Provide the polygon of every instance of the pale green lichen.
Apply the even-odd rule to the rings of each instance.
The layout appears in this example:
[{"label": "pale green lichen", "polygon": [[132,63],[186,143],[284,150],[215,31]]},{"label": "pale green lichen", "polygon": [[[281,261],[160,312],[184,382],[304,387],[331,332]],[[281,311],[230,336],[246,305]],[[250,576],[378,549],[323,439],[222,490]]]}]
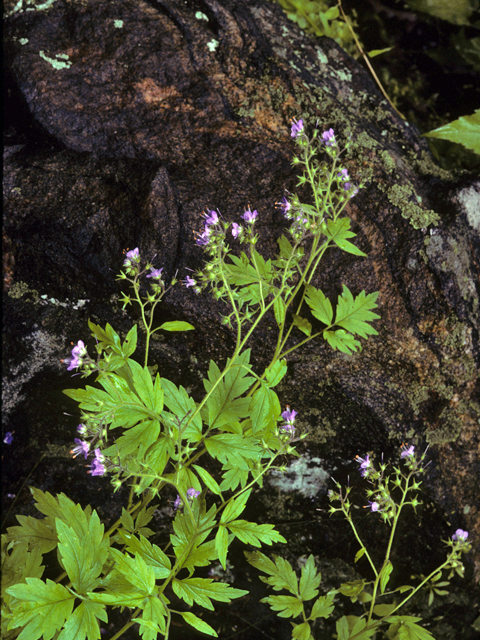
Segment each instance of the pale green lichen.
[{"label": "pale green lichen", "polygon": [[50,64],[54,69],[59,70],[65,69],[70,67],[72,63],[68,60],[68,55],[64,54],[56,54],[55,58],[51,58],[46,55],[43,51],[39,51],[40,57]]},{"label": "pale green lichen", "polygon": [[123,28],[124,23],[123,20],[114,20],[114,27],[119,29]]},{"label": "pale green lichen", "polygon": [[396,168],[396,164],[394,160],[390,154],[387,150],[385,150],[380,153],[380,157],[382,158],[384,167],[386,172],[390,174],[394,172]]},{"label": "pale green lichen", "polygon": [[416,229],[426,228],[430,225],[436,225],[440,222],[440,218],[438,214],[432,210],[424,209],[414,202],[411,201],[413,197],[418,203],[418,197],[410,184],[395,184],[387,189],[387,197],[392,204],[400,208],[401,214],[405,219],[409,220],[410,224]]}]

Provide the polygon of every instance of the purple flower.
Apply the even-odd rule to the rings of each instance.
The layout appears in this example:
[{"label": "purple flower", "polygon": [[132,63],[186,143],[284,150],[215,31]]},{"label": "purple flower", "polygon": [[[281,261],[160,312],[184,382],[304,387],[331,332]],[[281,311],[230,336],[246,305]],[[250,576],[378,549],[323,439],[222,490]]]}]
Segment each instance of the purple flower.
[{"label": "purple flower", "polygon": [[149,278],[161,279],[161,274],[163,270],[163,268],[158,269],[154,269],[152,266],[151,271],[152,272],[145,277]]},{"label": "purple flower", "polygon": [[380,507],[378,503],[375,501],[369,501],[371,511],[374,512],[378,511]]},{"label": "purple flower", "polygon": [[414,445],[409,446],[411,447],[406,448],[402,451],[400,456],[402,459],[408,457],[413,457],[414,455],[414,449],[415,449]]},{"label": "purple flower", "polygon": [[276,203],[282,209],[282,213],[286,216],[291,207],[291,205],[288,200],[284,197],[283,197],[281,203]]},{"label": "purple flower", "polygon": [[303,123],[303,119],[300,119],[298,122],[294,119],[293,118],[291,129],[291,137],[295,138],[302,133],[304,127]]},{"label": "purple flower", "polygon": [[13,440],[13,436],[12,432],[6,432],[3,442],[6,444],[11,444]]},{"label": "purple flower", "polygon": [[255,220],[258,214],[258,213],[255,209],[253,212],[249,209],[245,211],[245,212],[241,217],[248,223],[254,223]]},{"label": "purple flower", "polygon": [[126,253],[126,258],[124,262],[123,266],[128,267],[132,266],[132,263],[139,262],[140,258],[139,255],[139,251],[138,247],[132,250],[131,250]]},{"label": "purple flower", "polygon": [[104,463],[105,459],[101,452],[99,448],[94,450],[95,458],[91,464],[91,470],[87,473],[91,473],[92,477],[95,476],[100,476],[105,474],[106,469]]},{"label": "purple flower", "polygon": [[323,142],[324,142],[326,146],[335,146],[336,144],[334,132],[333,128],[328,129],[330,130],[324,132],[322,135]]},{"label": "purple flower", "polygon": [[69,452],[72,453],[74,458],[78,455],[83,453],[85,459],[87,459],[88,454],[90,449],[90,444],[77,438],[75,438],[74,442],[78,444]]},{"label": "purple flower", "polygon": [[208,244],[210,238],[211,230],[208,226],[206,226],[204,232],[197,237],[196,242],[197,245],[203,246]]},{"label": "purple flower", "polygon": [[461,529],[457,529],[455,533],[455,534],[452,535],[452,540],[454,541],[458,541],[463,542],[467,540],[468,536],[468,532]]},{"label": "purple flower", "polygon": [[289,408],[288,404],[286,410],[281,414],[282,418],[286,421],[286,424],[282,425],[281,428],[283,431],[288,432],[293,436],[295,431],[294,422],[296,416],[298,412]]},{"label": "purple flower", "polygon": [[69,364],[67,370],[72,370],[82,365],[83,359],[87,354],[87,351],[83,342],[83,341],[79,340],[76,346],[72,350],[72,359],[66,359],[65,363]]},{"label": "purple flower", "polygon": [[174,510],[177,510],[180,506],[184,506],[183,505],[182,501],[179,495],[177,493],[177,496],[174,502]]},{"label": "purple flower", "polygon": [[187,288],[196,285],[196,281],[191,277],[187,275],[182,282]]},{"label": "purple flower", "polygon": [[[342,180],[345,181],[349,180],[348,171],[348,170],[344,168],[336,175]],[[350,188],[350,187],[351,186],[347,187]]]},{"label": "purple flower", "polygon": [[205,224],[208,225],[214,225],[218,223],[219,221],[219,217],[217,212],[213,210],[211,210],[211,211],[207,209],[207,210],[209,214],[205,218]]},{"label": "purple flower", "polygon": [[241,232],[242,230],[242,228],[239,224],[235,223],[233,223],[232,228],[232,236],[236,239]]},{"label": "purple flower", "polygon": [[356,457],[356,461],[360,464],[360,472],[362,476],[363,477],[364,477],[368,474],[368,470],[371,466],[371,462],[368,454],[364,457],[366,458],[361,458],[361,457],[357,455]]},{"label": "purple flower", "polygon": [[195,490],[194,488],[191,488],[187,490],[187,498],[191,500],[198,497],[200,495],[200,491]]},{"label": "purple flower", "polygon": [[77,428],[78,433],[79,433],[84,436],[86,436],[88,432],[87,429],[87,427],[83,424],[79,424]]}]

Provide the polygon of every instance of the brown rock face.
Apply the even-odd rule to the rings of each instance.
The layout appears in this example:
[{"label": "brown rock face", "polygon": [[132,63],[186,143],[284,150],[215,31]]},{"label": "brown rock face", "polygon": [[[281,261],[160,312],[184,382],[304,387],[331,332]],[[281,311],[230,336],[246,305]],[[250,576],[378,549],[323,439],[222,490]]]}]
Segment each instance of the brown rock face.
[{"label": "brown rock face", "polygon": [[[218,208],[227,220],[237,219],[248,204],[259,211],[260,251],[272,257],[285,222],[273,203],[298,182],[291,162],[295,149],[288,127],[290,117],[304,117],[308,127],[333,128],[341,144],[353,140],[343,162],[354,180],[367,179],[366,185],[346,208],[365,259],[333,251],[321,266],[313,283],[334,301],[345,283],[353,293],[379,291],[378,335],[368,339],[362,352],[348,357],[321,343],[312,343],[292,355],[279,397],[296,408],[311,433],[309,452],[324,459],[351,460],[356,453],[394,451],[405,439],[431,449],[432,462],[427,486],[441,522],[435,537],[450,536],[458,525],[471,533],[475,577],[480,578],[479,460],[480,434],[479,362],[480,184],[468,175],[454,177],[435,167],[416,128],[400,120],[378,93],[364,70],[331,40],[310,40],[275,5],[259,0],[207,0],[203,2],[149,1],[57,0],[47,11],[15,12],[7,18],[5,51],[11,91],[12,121],[17,131],[5,156],[4,236],[8,252],[6,288],[16,296],[6,296],[6,379],[11,382],[31,356],[28,338],[40,330],[51,336],[50,358],[63,357],[88,317],[128,326],[128,316],[106,308],[105,300],[118,290],[113,278],[122,261],[122,249],[137,247],[170,277],[200,267],[203,255],[192,239],[205,207]],[[196,357],[193,387],[198,389],[198,375],[206,372],[210,357],[221,363],[228,356],[233,337],[220,324],[221,306],[178,286],[166,298],[165,316],[190,320],[197,328],[196,335],[155,346],[152,354],[179,376]],[[251,341],[258,366],[267,362],[273,334],[266,328]],[[89,299],[82,311],[45,305],[31,291],[59,300]],[[52,365],[42,362],[26,382],[39,385],[43,369],[52,372]],[[70,386],[54,365],[59,386]],[[13,346],[23,341],[19,354]]]}]

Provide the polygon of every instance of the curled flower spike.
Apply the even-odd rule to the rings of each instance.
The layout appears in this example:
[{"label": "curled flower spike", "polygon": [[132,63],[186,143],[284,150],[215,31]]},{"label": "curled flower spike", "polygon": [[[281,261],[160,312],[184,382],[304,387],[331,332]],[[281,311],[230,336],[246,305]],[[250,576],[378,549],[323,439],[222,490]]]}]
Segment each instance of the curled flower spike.
[{"label": "curled flower spike", "polygon": [[241,217],[248,223],[253,223],[257,217],[258,213],[255,209],[253,212],[249,209],[245,211],[245,212]]},{"label": "curled flower spike", "polygon": [[132,266],[133,263],[138,263],[140,260],[139,252],[139,248],[138,247],[132,250],[131,250],[126,253],[126,258],[123,264],[123,266],[128,267]]},{"label": "curled flower spike", "polygon": [[292,119],[291,132],[291,137],[295,138],[299,136],[302,132],[304,127],[303,123],[303,119],[300,119],[297,123],[296,119]]},{"label": "curled flower spike", "polygon": [[468,532],[461,529],[457,529],[455,533],[455,534],[452,535],[452,539],[453,541],[464,542],[466,541],[469,535]]},{"label": "curled flower spike", "polygon": [[182,281],[185,287],[189,287],[194,286],[196,285],[196,281],[191,277],[187,275]]},{"label": "curled flower spike", "polygon": [[366,458],[361,458],[361,457],[357,455],[356,457],[356,461],[360,464],[360,472],[363,478],[364,476],[365,478],[371,465],[371,462],[368,454],[364,457]]},{"label": "curled flower spike", "polygon": [[90,449],[90,444],[75,437],[74,441],[78,445],[69,452],[73,455],[74,459],[77,455],[83,454],[86,460]]},{"label": "curled flower spike", "polygon": [[232,236],[235,238],[237,238],[241,232],[242,231],[242,227],[238,224],[237,223],[233,223],[232,228]]},{"label": "curled flower spike", "polygon": [[72,359],[67,359],[63,362],[70,365],[67,368],[68,371],[78,368],[83,363],[83,358],[87,355],[87,351],[83,341],[79,340],[76,346],[72,350]]},{"label": "curled flower spike", "polygon": [[145,277],[150,278],[159,279],[161,278],[161,274],[163,270],[163,268],[158,269],[154,269],[152,266],[150,274],[149,274]]},{"label": "curled flower spike", "polygon": [[330,147],[331,146],[336,146],[336,142],[333,128],[328,129],[330,130],[324,132],[322,135],[323,142],[324,142],[326,146]]},{"label": "curled flower spike", "polygon": [[91,473],[92,477],[95,476],[99,476],[104,475],[106,471],[106,466],[102,463],[106,460],[98,447],[94,452],[95,458],[91,464],[91,470],[87,473]]}]

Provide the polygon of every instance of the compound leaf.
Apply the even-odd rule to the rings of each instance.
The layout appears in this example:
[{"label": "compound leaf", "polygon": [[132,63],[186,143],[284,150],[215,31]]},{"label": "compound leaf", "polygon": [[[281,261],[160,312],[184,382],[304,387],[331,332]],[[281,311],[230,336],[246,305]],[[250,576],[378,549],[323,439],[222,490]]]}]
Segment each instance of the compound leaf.
[{"label": "compound leaf", "polygon": [[355,299],[347,287],[343,284],[343,292],[338,298],[338,302],[336,312],[335,324],[339,326],[353,334],[357,334],[365,338],[369,335],[376,335],[377,331],[367,323],[381,317],[370,310],[377,307],[376,300],[378,296],[378,291],[367,295],[362,291]]},{"label": "compound leaf", "polygon": [[323,323],[328,326],[332,325],[333,315],[333,310],[329,299],[324,295],[322,291],[317,289],[311,285],[307,285],[306,290],[306,301],[314,316]]},{"label": "compound leaf", "polygon": [[228,529],[240,540],[244,543],[259,547],[264,543],[270,545],[274,542],[280,542],[285,543],[287,542],[281,534],[274,530],[274,525],[268,524],[258,524],[242,520],[236,520],[228,523]]},{"label": "compound leaf", "polygon": [[192,605],[194,602],[199,605],[210,610],[215,610],[211,600],[215,600],[229,603],[233,599],[246,595],[248,591],[243,590],[230,587],[227,583],[215,582],[211,579],[197,578],[187,578],[180,580],[175,577],[172,583],[173,590],[177,596],[185,601],[188,605]]},{"label": "compound leaf", "polygon": [[295,617],[301,614],[303,610],[303,604],[301,600],[294,596],[282,595],[277,596],[270,596],[262,599],[261,602],[265,602],[269,604],[272,609],[277,612],[278,617]]}]

